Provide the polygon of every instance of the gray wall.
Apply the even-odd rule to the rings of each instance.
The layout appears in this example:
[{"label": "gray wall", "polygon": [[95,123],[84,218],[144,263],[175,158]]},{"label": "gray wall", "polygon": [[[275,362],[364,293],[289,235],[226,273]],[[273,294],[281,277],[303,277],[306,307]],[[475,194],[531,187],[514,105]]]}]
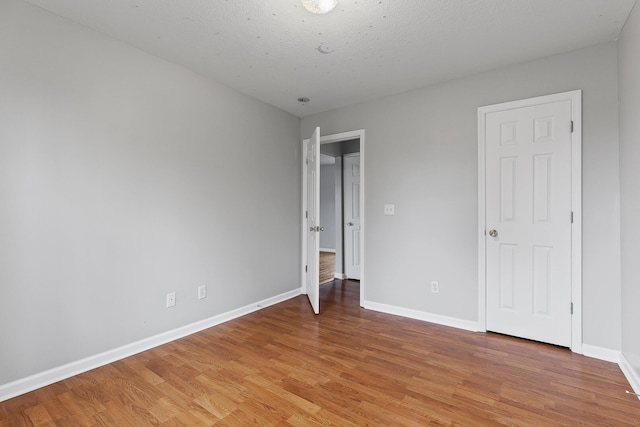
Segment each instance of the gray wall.
[{"label": "gray wall", "polygon": [[324,231],[320,233],[320,248],[336,250],[336,202],[335,173],[335,164],[331,165],[322,165],[320,169],[320,225],[324,227]]},{"label": "gray wall", "polygon": [[624,27],[618,46],[619,50],[619,97],[620,119],[620,166],[621,188],[621,228],[622,270],[622,348],[623,354],[633,369],[637,380],[640,379],[640,334],[638,330],[640,323],[640,169],[640,31],[640,7],[637,3]]},{"label": "gray wall", "polygon": [[[366,266],[366,300],[475,322],[478,318],[477,189],[477,108],[484,105],[583,88],[583,270],[584,344],[620,351],[620,252],[617,87],[617,55],[615,42],[589,48],[448,82],[403,94],[307,117],[302,120],[301,135],[309,135],[314,126],[320,126],[323,135],[364,128],[366,132],[365,152],[366,182]],[[384,203],[395,203],[396,216],[383,216]],[[432,294],[429,289],[430,280],[439,280],[440,294]]]},{"label": "gray wall", "polygon": [[[0,385],[18,379],[299,288],[300,242],[300,158],[299,119],[183,69],[17,0],[0,0],[0,345]],[[177,307],[165,309],[165,294],[177,291]],[[198,301],[196,286],[207,284],[208,298]]]}]

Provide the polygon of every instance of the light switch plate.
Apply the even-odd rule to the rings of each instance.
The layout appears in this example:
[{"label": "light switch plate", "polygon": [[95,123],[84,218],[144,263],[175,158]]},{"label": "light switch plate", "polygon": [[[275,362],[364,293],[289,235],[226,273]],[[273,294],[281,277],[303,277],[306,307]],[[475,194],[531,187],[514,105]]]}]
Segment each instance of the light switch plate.
[{"label": "light switch plate", "polygon": [[393,204],[385,204],[384,207],[384,214],[387,215],[394,215],[395,213],[395,205]]}]

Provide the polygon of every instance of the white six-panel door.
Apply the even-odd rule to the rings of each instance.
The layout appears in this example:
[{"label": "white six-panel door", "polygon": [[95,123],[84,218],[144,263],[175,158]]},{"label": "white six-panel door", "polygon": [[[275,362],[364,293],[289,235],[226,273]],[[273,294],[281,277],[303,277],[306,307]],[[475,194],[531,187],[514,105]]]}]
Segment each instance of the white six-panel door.
[{"label": "white six-panel door", "polygon": [[360,152],[343,156],[343,163],[344,208],[344,249],[345,273],[348,278],[353,279],[360,280],[361,264],[360,260],[361,238],[361,226],[360,203],[361,188],[360,187]]},{"label": "white six-panel door", "polygon": [[572,100],[562,100],[486,113],[484,117],[485,134],[486,278],[486,326],[487,330],[569,347],[572,341],[572,141]]},{"label": "white six-panel door", "polygon": [[319,314],[319,232],[319,221],[320,197],[319,192],[320,158],[320,128],[316,127],[310,139],[307,144],[307,169],[306,183],[307,185],[307,225],[306,229],[307,235],[307,260],[306,283],[307,295],[315,314]]}]

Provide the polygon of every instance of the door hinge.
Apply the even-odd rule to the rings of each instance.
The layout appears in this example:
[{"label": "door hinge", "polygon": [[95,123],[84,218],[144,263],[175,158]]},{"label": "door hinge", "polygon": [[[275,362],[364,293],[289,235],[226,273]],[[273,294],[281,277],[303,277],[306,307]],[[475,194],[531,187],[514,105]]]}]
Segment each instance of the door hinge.
[{"label": "door hinge", "polygon": [[310,164],[309,163],[309,159],[307,158],[304,160],[306,161],[306,165]]},{"label": "door hinge", "polygon": [[570,123],[570,132],[573,133],[574,131],[574,123],[573,119]]},{"label": "door hinge", "polygon": [[305,211],[305,218],[308,219],[308,211]]},{"label": "door hinge", "polygon": [[571,302],[570,309],[572,316],[574,311],[573,306],[573,302]]},{"label": "door hinge", "polygon": [[571,222],[573,225],[574,221],[574,213],[572,210],[571,215]]},{"label": "door hinge", "polygon": [[305,272],[308,272],[308,265],[305,265]]}]

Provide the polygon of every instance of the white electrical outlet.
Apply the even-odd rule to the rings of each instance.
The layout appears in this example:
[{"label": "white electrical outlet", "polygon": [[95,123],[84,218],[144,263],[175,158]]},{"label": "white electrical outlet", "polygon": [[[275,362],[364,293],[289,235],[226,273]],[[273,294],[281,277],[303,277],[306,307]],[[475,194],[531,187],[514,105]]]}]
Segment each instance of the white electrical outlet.
[{"label": "white electrical outlet", "polygon": [[432,281],[431,284],[431,289],[432,293],[439,293],[439,282],[437,281]]},{"label": "white electrical outlet", "polygon": [[395,205],[393,204],[385,204],[384,207],[384,215],[394,215],[395,213]]},{"label": "white electrical outlet", "polygon": [[176,296],[175,292],[172,292],[167,294],[166,301],[167,308],[175,306],[176,302]]},{"label": "white electrical outlet", "polygon": [[206,285],[203,285],[198,287],[198,299],[202,299],[206,298]]}]

